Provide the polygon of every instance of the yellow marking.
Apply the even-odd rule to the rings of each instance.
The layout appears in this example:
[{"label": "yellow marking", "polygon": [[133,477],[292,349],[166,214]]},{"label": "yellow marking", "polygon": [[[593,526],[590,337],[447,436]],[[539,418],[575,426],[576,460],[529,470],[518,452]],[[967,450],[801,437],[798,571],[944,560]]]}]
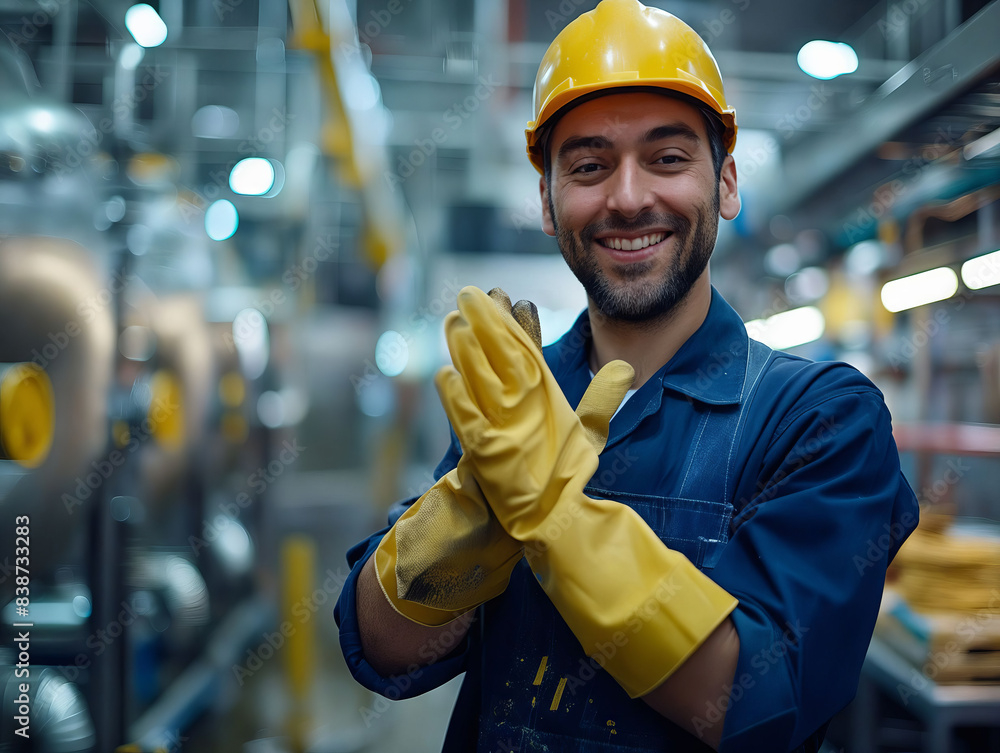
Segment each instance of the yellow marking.
[{"label": "yellow marking", "polygon": [[550,706],[550,711],[556,711],[562,696],[567,679],[566,677],[562,677],[559,681],[553,700]]},{"label": "yellow marking", "polygon": [[547,655],[542,657],[541,661],[532,684],[536,686],[540,685],[544,673],[547,665]]},{"label": "yellow marking", "polygon": [[534,708],[536,703],[536,697],[533,696],[531,704],[532,706],[532,708]]},{"label": "yellow marking", "polygon": [[112,437],[117,447],[121,448],[126,446],[130,440],[130,432],[128,422],[121,420],[115,420],[112,425]]}]

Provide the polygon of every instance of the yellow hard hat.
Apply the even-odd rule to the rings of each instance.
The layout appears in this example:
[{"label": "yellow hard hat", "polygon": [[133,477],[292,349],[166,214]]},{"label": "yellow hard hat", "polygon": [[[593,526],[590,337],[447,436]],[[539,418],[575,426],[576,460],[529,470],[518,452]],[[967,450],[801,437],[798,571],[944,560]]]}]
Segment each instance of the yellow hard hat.
[{"label": "yellow hard hat", "polygon": [[546,51],[537,73],[533,95],[533,120],[528,122],[525,133],[529,158],[539,172],[543,171],[542,145],[538,143],[539,129],[563,107],[584,95],[606,89],[643,86],[669,89],[697,99],[718,115],[724,128],[723,143],[729,153],[735,144],[737,129],[735,110],[727,105],[721,75],[717,63],[707,45],[692,28],[668,12],[642,5],[638,0],[602,0],[595,9],[581,15],[563,29]]}]

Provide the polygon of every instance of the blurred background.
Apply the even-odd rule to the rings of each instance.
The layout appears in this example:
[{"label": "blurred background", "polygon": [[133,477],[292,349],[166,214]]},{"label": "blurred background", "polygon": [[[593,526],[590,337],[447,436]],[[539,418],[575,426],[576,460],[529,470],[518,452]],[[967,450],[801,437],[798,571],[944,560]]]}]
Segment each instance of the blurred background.
[{"label": "blurred background", "polygon": [[[346,574],[345,549],[383,525],[391,502],[426,491],[449,436],[430,376],[447,358],[440,327],[461,286],[501,287],[538,304],[546,343],[565,332],[586,301],[540,223],[538,177],[524,156],[524,134],[535,70],[549,41],[591,0],[212,0],[0,0],[0,751],[439,751],[457,686],[453,683],[412,701],[388,702],[354,684],[343,665],[331,611]],[[834,721],[825,751],[1000,751],[1000,450],[1000,2],[962,0],[802,3],[785,0],[674,0],[654,3],[683,18],[705,38],[719,61],[740,128],[736,153],[743,212],[721,228],[711,278],[758,338],[812,358],[848,360],[869,376],[887,396],[906,476],[921,500],[922,524],[897,558],[856,701]],[[30,740],[14,734],[21,678],[30,663]],[[866,556],[877,559],[895,533],[888,530]],[[30,647],[16,638],[30,620]]]}]

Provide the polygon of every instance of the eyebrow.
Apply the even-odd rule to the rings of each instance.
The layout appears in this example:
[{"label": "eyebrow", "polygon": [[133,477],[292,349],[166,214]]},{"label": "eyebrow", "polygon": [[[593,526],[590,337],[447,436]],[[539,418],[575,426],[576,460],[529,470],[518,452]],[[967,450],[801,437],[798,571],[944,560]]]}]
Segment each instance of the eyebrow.
[{"label": "eyebrow", "polygon": [[[684,123],[677,122],[655,127],[646,132],[641,139],[642,143],[648,144],[667,139],[680,137],[696,145],[700,143],[701,139],[693,129]],[[560,147],[557,154],[557,159],[561,160],[574,151],[582,149],[610,149],[613,145],[612,141],[604,136],[579,136],[567,139]]]}]

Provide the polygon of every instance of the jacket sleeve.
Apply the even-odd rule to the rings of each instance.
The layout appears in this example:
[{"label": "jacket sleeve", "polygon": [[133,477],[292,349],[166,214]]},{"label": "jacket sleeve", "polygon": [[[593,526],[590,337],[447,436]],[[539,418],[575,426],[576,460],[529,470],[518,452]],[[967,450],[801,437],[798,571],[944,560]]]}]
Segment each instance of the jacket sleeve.
[{"label": "jacket sleeve", "polygon": [[829,391],[809,407],[792,411],[778,426],[764,454],[755,496],[738,514],[731,537],[711,577],[741,602],[732,615],[740,640],[740,657],[729,697],[706,709],[706,717],[727,710],[721,751],[793,750],[821,727],[854,697],[881,598],[887,565],[918,522],[917,500],[901,473],[888,412],[876,389],[841,389]]},{"label": "jacket sleeve", "polygon": [[[351,570],[346,580],[334,610],[334,617],[339,629],[339,640],[349,670],[356,681],[366,688],[392,700],[411,698],[442,685],[464,671],[468,649],[467,638],[463,639],[451,652],[441,656],[450,646],[446,645],[447,636],[442,636],[441,645],[428,645],[425,659],[431,663],[415,668],[403,675],[386,677],[379,674],[364,658],[358,622],[356,603],[357,582],[362,568],[393,524],[418,497],[414,497],[396,504],[390,511],[387,526],[354,546],[347,553],[347,562]],[[434,474],[435,481],[455,467],[459,455],[457,439],[453,435],[452,444]]]}]

